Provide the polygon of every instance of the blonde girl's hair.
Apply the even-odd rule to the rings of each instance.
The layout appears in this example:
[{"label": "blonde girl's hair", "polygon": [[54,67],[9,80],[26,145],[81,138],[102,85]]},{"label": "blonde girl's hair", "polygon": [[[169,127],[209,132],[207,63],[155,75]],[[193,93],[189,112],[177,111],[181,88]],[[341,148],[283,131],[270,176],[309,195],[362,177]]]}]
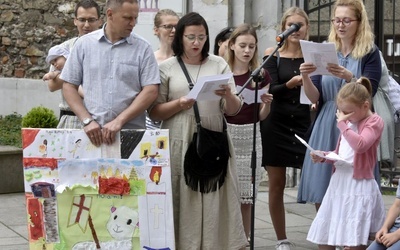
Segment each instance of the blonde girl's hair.
[{"label": "blonde girl's hair", "polygon": [[[362,0],[337,0],[333,8],[332,19],[335,18],[335,14],[337,7],[342,6],[348,7],[354,10],[355,17],[358,21],[358,28],[354,38],[353,43],[354,47],[351,53],[352,57],[356,59],[360,59],[368,53],[373,50],[374,46],[374,35],[371,29],[368,19],[367,13],[364,4]],[[335,43],[336,49],[340,51],[342,47],[341,40],[336,33],[336,29],[333,24],[331,24],[329,36],[327,41]]]},{"label": "blonde girl's hair", "polygon": [[[285,11],[281,19],[280,29],[281,31],[282,32],[286,30],[286,24],[288,17],[295,15],[298,15],[304,18],[306,22],[306,25],[309,26],[309,18],[306,12],[302,9],[298,7],[291,7]],[[284,42],[284,43],[280,49],[280,51],[282,51],[286,49],[288,45],[287,46],[287,42]],[[310,39],[309,38],[309,32],[307,28],[307,33],[305,39],[306,40]]]},{"label": "blonde girl's hair", "polygon": [[236,41],[237,37],[244,35],[252,35],[255,39],[256,44],[255,45],[255,49],[253,57],[250,61],[249,64],[249,70],[252,71],[256,69],[259,65],[258,54],[258,44],[257,46],[258,40],[256,32],[256,30],[249,24],[245,23],[238,26],[238,27],[234,29],[229,39],[228,48],[226,55],[227,59],[227,61],[231,69],[233,68],[235,57],[234,51],[230,48]]},{"label": "blonde girl's hair", "polygon": [[340,90],[337,95],[337,103],[344,101],[353,103],[354,104],[360,106],[364,104],[366,100],[367,101],[371,104],[372,104],[372,87],[371,83],[369,79],[365,77],[360,77],[357,81],[348,83],[343,86]]},{"label": "blonde girl's hair", "polygon": [[164,16],[175,16],[179,18],[178,14],[174,11],[170,9],[160,9],[156,14],[154,18],[154,28],[159,28],[162,23],[161,17]]}]

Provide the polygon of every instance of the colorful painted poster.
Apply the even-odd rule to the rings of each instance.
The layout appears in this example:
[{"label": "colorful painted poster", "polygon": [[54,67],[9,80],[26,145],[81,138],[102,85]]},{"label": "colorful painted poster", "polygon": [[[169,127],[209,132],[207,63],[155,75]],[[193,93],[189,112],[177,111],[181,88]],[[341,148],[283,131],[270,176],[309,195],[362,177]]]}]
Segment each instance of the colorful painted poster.
[{"label": "colorful painted poster", "polygon": [[23,129],[23,158],[29,241],[30,249],[175,249],[173,223],[170,157],[168,130],[124,130],[119,133],[117,142],[112,145],[93,146],[83,130],[32,129]]}]

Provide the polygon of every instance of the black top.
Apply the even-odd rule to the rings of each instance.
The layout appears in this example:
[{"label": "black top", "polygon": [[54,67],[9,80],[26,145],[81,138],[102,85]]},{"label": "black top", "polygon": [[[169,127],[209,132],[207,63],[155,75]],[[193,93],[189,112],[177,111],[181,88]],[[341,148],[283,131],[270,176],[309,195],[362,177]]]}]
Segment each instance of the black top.
[{"label": "black top", "polygon": [[299,168],[302,166],[306,148],[295,138],[294,133],[303,138],[309,127],[311,122],[310,115],[310,106],[305,104],[300,104],[300,87],[296,87],[292,89],[287,88],[285,84],[294,76],[299,75],[299,65],[304,62],[304,58],[288,58],[280,57],[279,64],[279,68],[277,68],[277,57],[272,56],[265,66],[268,71],[272,79],[269,91],[273,96],[273,101],[271,104],[271,111],[269,115],[265,120],[261,122],[261,130],[263,151],[262,166],[293,167]]},{"label": "black top", "polygon": [[[251,104],[243,103],[243,105],[240,111],[237,115],[233,116],[225,116],[228,123],[231,124],[236,124],[241,125],[246,124],[250,124],[254,122],[254,119],[259,120],[258,113],[257,111],[257,117],[254,117],[254,106],[257,105],[257,110],[259,110],[259,104],[254,104],[256,103]],[[234,78],[236,86],[238,86],[242,87],[247,81],[250,77],[251,72],[250,71],[242,75],[235,75]],[[263,81],[259,83],[259,85],[258,89],[260,89],[264,88],[267,84],[271,82],[271,79],[267,71],[265,71]],[[255,90],[254,86],[255,84],[254,82],[250,82],[245,88],[253,91]]]}]

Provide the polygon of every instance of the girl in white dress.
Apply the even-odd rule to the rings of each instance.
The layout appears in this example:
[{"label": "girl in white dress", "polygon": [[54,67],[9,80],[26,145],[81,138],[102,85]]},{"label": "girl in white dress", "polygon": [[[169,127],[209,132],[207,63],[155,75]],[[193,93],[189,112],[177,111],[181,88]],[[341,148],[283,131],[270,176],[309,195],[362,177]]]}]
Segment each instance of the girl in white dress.
[{"label": "girl in white dress", "polygon": [[374,169],[377,159],[377,150],[384,125],[382,118],[370,111],[372,86],[368,78],[362,77],[357,81],[346,84],[339,92],[336,100],[338,109],[336,114],[337,120],[337,126],[340,131],[340,135],[336,150],[332,152],[315,151],[310,154],[314,163],[329,161],[334,164],[334,172],[332,176],[321,206],[314,220],[308,233],[307,240],[319,245],[319,249],[335,249],[335,246],[347,246],[347,249],[366,249],[369,235],[378,231],[382,225],[385,217],[385,210],[381,194],[377,183],[374,178]]}]

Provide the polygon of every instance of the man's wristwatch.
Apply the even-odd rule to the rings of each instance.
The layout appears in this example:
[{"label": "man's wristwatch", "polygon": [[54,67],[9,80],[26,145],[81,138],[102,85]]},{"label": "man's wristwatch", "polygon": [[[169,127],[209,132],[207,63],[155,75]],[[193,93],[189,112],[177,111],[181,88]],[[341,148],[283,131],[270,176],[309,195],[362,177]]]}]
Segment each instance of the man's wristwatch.
[{"label": "man's wristwatch", "polygon": [[88,125],[93,121],[95,120],[92,118],[86,118],[82,121],[83,125],[83,126],[87,126]]}]

